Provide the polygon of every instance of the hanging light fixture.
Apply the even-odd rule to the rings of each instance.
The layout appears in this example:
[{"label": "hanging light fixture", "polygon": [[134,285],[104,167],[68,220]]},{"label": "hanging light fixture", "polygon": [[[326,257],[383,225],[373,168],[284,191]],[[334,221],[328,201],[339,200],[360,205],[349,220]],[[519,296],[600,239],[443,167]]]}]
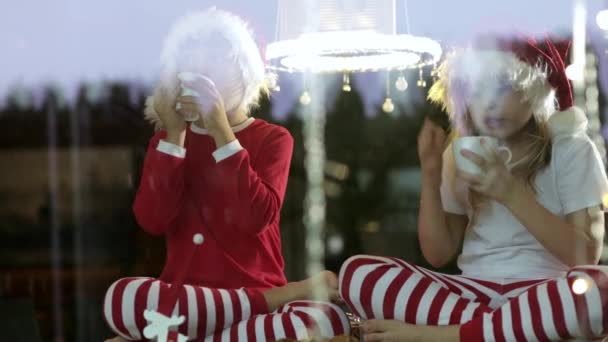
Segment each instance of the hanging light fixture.
[{"label": "hanging light fixture", "polygon": [[[383,71],[388,73],[386,89],[387,93],[382,109],[391,114],[395,108],[390,95],[390,71],[421,68],[436,64],[442,55],[441,45],[435,40],[410,34],[407,6],[404,6],[407,34],[397,34],[396,25],[397,17],[395,0],[278,0],[275,41],[266,47],[266,57],[268,72],[303,73],[305,82],[300,100],[304,120],[303,133],[306,158],[307,189],[304,204],[304,221],[306,229],[307,273],[311,276],[323,270],[323,230],[325,226],[325,199],[323,189],[325,155],[324,136],[325,114],[320,74],[343,73],[342,89],[346,92],[351,91],[350,76],[355,72]],[[323,287],[314,287],[313,298],[324,298],[326,294]],[[407,88],[407,82],[399,81],[399,88]]]},{"label": "hanging light fixture", "polygon": [[306,77],[309,76],[304,74],[302,78],[302,87],[303,91],[299,98],[299,101],[302,106],[308,106],[312,103],[312,99],[311,95],[309,91],[310,81],[310,77]]},{"label": "hanging light fixture", "polygon": [[386,113],[392,113],[394,110],[394,105],[391,98],[390,97],[386,97],[384,102],[382,106],[382,110]]},{"label": "hanging light fixture", "polygon": [[423,88],[427,85],[425,80],[423,76],[423,70],[421,67],[419,70],[419,78],[417,82],[417,86],[421,88]]},{"label": "hanging light fixture", "polygon": [[403,74],[402,72],[397,79],[395,83],[395,85],[396,89],[402,92],[406,91],[408,87],[408,83]]},{"label": "hanging light fixture", "polygon": [[344,73],[343,78],[343,91],[346,92],[350,92],[351,90],[350,79],[348,73]]},{"label": "hanging light fixture", "polygon": [[[266,52],[268,67],[271,71],[320,73],[401,70],[409,68],[418,68],[438,62],[442,52],[440,44],[431,38],[396,33],[396,0],[389,1],[365,0],[358,1],[340,0],[278,0],[276,41],[268,45]],[[310,29],[309,22],[317,23]],[[310,19],[306,14],[313,15]]]},{"label": "hanging light fixture", "polygon": [[311,97],[308,91],[306,89],[301,95],[299,99],[299,101],[302,105],[306,106],[310,104],[311,102]]},{"label": "hanging light fixture", "polygon": [[390,88],[391,90],[390,81],[391,81],[390,76],[390,72],[387,72],[386,81],[386,95],[385,100],[382,106],[382,110],[386,113],[392,113],[394,110],[394,105],[390,96]]}]

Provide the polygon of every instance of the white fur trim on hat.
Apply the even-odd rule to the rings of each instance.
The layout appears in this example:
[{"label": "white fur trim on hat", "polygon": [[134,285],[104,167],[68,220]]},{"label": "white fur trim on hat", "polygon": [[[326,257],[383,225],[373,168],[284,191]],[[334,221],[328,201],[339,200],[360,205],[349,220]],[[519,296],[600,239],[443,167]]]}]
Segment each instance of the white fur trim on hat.
[{"label": "white fur trim on hat", "polygon": [[233,58],[240,70],[245,90],[241,103],[241,107],[247,108],[253,104],[257,103],[262,88],[267,86],[264,63],[258,47],[255,42],[252,33],[245,22],[236,16],[228,12],[211,8],[204,11],[196,11],[179,18],[170,30],[164,44],[161,56],[161,62],[166,70],[177,71],[176,59],[181,52],[182,44],[190,40],[200,40],[204,44],[205,40],[215,40],[219,37],[227,41],[230,49],[226,54],[226,59]]},{"label": "white fur trim on hat", "polygon": [[547,68],[541,64],[531,65],[522,61],[513,53],[501,51],[468,49],[454,52],[440,65],[438,72],[439,77],[429,91],[428,98],[433,102],[440,104],[452,117],[465,108],[460,108],[467,100],[457,98],[458,92],[456,88],[464,86],[472,88],[482,86],[484,81],[502,78],[512,82],[514,89],[521,90],[526,100],[530,102],[535,111],[548,116],[555,112],[555,92],[550,85],[547,79],[548,75]]}]

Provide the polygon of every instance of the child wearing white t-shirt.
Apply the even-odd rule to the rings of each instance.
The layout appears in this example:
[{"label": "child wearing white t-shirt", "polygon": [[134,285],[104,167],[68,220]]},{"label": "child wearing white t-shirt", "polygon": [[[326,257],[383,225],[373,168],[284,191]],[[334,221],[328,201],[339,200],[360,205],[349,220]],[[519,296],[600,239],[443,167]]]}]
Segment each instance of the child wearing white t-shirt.
[{"label": "child wearing white t-shirt", "polygon": [[[541,341],[577,338],[597,338],[608,334],[608,267],[597,266],[603,245],[604,227],[602,199],[608,192],[608,182],[602,161],[595,146],[586,133],[587,121],[584,112],[574,107],[569,82],[565,75],[564,60],[569,44],[557,46],[548,39],[542,47],[532,40],[523,43],[506,41],[490,46],[482,45],[453,54],[440,67],[438,80],[430,90],[429,98],[443,105],[451,119],[453,129],[447,149],[444,131],[427,120],[419,137],[418,147],[423,177],[418,230],[422,253],[434,267],[442,267],[461,251],[457,261],[463,275],[440,274],[394,258],[369,256],[353,256],[343,265],[340,275],[340,291],[347,304],[366,321],[363,325],[367,341]],[[452,142],[462,135],[486,136],[494,138],[512,153],[508,165],[499,151],[491,150],[486,157],[467,149],[453,151]],[[455,152],[476,165],[482,172],[474,174],[456,168]],[[488,139],[481,138],[482,147],[489,149]]]}]

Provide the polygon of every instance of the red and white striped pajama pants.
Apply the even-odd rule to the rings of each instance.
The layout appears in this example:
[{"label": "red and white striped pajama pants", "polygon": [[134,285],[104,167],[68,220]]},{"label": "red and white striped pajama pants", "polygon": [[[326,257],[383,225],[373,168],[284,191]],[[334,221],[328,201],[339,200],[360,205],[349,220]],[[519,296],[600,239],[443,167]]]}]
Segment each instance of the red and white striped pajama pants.
[{"label": "red and white striped pajama pants", "polygon": [[[340,307],[331,303],[304,301],[289,302],[272,313],[268,313],[267,304],[261,291],[246,289],[218,289],[187,285],[183,285],[178,295],[178,299],[172,314],[186,316],[186,321],[179,326],[179,333],[195,341],[273,341],[284,338],[290,338],[299,340],[309,338],[309,333],[313,330],[325,338],[349,333],[350,329],[348,319]],[[147,324],[143,314],[144,310],[157,310],[160,302],[169,295],[170,286],[162,281],[151,278],[124,278],[117,281],[107,290],[104,302],[104,317],[110,328],[118,335],[128,340],[144,340],[143,331]]]},{"label": "red and white striped pajama pants", "polygon": [[[355,256],[348,259],[343,265],[340,272],[340,293],[349,307],[363,319],[393,319],[412,324],[429,325],[460,325],[460,341],[556,341],[573,338],[596,338],[608,334],[608,266],[582,266],[571,269],[565,277],[546,280],[529,280],[503,284],[460,276],[436,273],[395,258],[371,256]],[[571,290],[576,279],[583,279],[588,288],[583,294],[576,294]]]}]

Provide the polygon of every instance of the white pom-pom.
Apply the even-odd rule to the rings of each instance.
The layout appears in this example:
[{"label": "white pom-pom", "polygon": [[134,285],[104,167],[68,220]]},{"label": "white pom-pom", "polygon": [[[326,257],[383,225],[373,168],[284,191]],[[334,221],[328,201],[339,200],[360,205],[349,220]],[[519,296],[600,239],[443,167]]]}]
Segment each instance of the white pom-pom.
[{"label": "white pom-pom", "polygon": [[588,121],[586,116],[582,109],[573,106],[563,111],[557,112],[551,115],[548,122],[552,137],[556,137],[562,135],[569,135],[581,132],[586,132]]},{"label": "white pom-pom", "polygon": [[201,245],[203,243],[204,239],[203,235],[200,233],[198,233],[193,236],[193,243],[196,245]]}]

